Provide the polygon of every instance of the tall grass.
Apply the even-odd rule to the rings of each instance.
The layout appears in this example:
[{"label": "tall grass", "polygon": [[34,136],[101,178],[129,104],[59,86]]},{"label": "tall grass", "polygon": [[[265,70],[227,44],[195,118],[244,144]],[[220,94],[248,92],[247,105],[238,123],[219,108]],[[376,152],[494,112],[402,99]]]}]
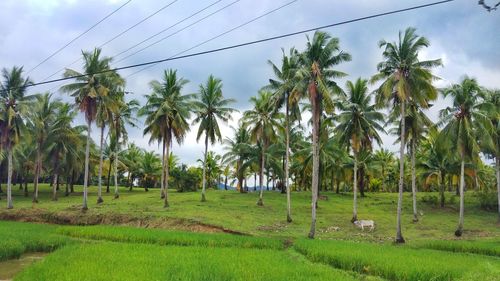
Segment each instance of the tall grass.
[{"label": "tall grass", "polygon": [[254,249],[187,247],[171,246],[159,247],[155,245],[104,242],[98,244],[69,246],[52,253],[43,260],[21,272],[15,279],[16,281],[33,280],[107,280],[163,280],[167,281],[172,280],[214,281],[237,280],[245,281],[254,280],[270,281],[283,280],[295,281],[302,280],[360,280],[353,276],[325,265],[308,263],[298,259],[291,258],[285,251]]},{"label": "tall grass", "polygon": [[22,254],[26,252],[50,252],[70,242],[68,238],[55,234],[55,226],[25,223],[0,221],[0,261],[13,258],[17,258]]},{"label": "tall grass", "polygon": [[314,241],[301,239],[294,244],[295,249],[313,261],[325,263],[337,268],[383,277],[392,280],[405,280],[409,281],[426,280],[472,280],[497,280],[500,275],[500,259],[480,256],[454,253],[425,249],[413,249],[409,247],[340,241]]},{"label": "tall grass", "polygon": [[500,240],[496,239],[491,240],[474,241],[460,240],[446,240],[424,241],[417,242],[414,246],[421,248],[433,249],[437,250],[455,252],[471,253],[476,254],[494,256],[500,257]]},{"label": "tall grass", "polygon": [[58,228],[57,233],[73,237],[98,240],[105,240],[118,242],[141,243],[164,245],[193,246],[210,247],[228,247],[249,248],[272,249],[284,249],[284,244],[283,240],[271,238],[263,238],[247,236],[218,233],[199,233],[172,231],[168,231],[157,229],[146,229],[129,227],[113,226],[92,226],[78,227],[68,226]]}]

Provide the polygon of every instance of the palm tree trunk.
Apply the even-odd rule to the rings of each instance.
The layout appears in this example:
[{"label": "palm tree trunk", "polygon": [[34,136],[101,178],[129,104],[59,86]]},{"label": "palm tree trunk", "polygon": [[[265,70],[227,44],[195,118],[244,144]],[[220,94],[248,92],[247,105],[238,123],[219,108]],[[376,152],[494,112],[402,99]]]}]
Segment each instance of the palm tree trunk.
[{"label": "palm tree trunk", "polygon": [[110,182],[111,172],[113,160],[111,159],[114,159],[110,157],[108,168],[107,183],[106,189],[106,193],[109,193],[110,191]]},{"label": "palm tree trunk", "polygon": [[205,139],[205,143],[204,162],[203,168],[202,185],[202,191],[201,202],[205,202],[206,200],[205,192],[206,188],[206,173],[207,159],[208,141],[208,134],[207,132]]},{"label": "palm tree trunk", "polygon": [[12,209],[13,208],[12,193],[12,188],[11,183],[12,179],[13,165],[12,161],[13,153],[12,149],[14,148],[10,147],[8,149],[8,166],[7,185],[7,207],[8,209]]},{"label": "palm tree trunk", "polygon": [[114,188],[115,186],[114,198],[117,199],[119,198],[118,181],[118,145],[115,150],[114,167]]},{"label": "palm tree trunk", "polygon": [[72,170],[70,180],[70,193],[74,193],[74,182],[75,172],[76,171]]},{"label": "palm tree trunk", "polygon": [[286,143],[285,164],[285,169],[284,182],[286,191],[287,201],[287,222],[292,222],[291,211],[291,195],[289,183],[289,154],[290,146],[289,141],[290,143],[289,137],[290,139],[289,126],[290,119],[289,116],[289,103],[288,92],[286,95],[286,118],[285,123],[286,121],[285,133]]},{"label": "palm tree trunk", "polygon": [[42,162],[41,157],[41,150],[39,145],[38,144],[37,151],[37,157],[35,170],[34,181],[34,190],[32,203],[38,203],[38,195],[39,177],[40,175]]},{"label": "palm tree trunk", "polygon": [[311,102],[313,114],[312,147],[313,158],[312,177],[312,185],[311,189],[312,193],[311,212],[311,227],[308,236],[311,239],[313,239],[315,235],[316,215],[316,211],[318,191],[319,167],[319,131],[320,107],[320,101],[315,84],[313,84],[310,87]]},{"label": "palm tree trunk", "polygon": [[165,159],[165,150],[166,148],[165,139],[163,139],[162,148],[162,171],[161,178],[160,193],[160,198],[163,199],[165,198]]},{"label": "palm tree trunk", "polygon": [[445,173],[441,172],[440,173],[440,204],[441,208],[443,208],[445,204]]},{"label": "palm tree trunk", "polygon": [[257,191],[257,173],[254,173],[254,191]]},{"label": "palm tree trunk", "polygon": [[99,204],[103,202],[102,195],[102,179],[103,159],[103,153],[104,133],[104,129],[105,127],[103,123],[101,127],[100,138],[100,158],[99,162],[98,181],[98,196],[97,203]]},{"label": "palm tree trunk", "polygon": [[498,216],[499,214],[498,220],[500,223],[500,160],[498,154],[496,157],[496,174],[497,184],[497,188],[498,196],[497,194],[498,200]]},{"label": "palm tree trunk", "polygon": [[[168,196],[168,188],[169,182],[168,184],[169,172],[169,163],[168,158],[167,159],[165,162],[165,174],[164,181],[165,179],[164,188],[164,208],[168,208],[169,207]],[[169,157],[170,153],[170,137],[167,133],[166,146],[166,157],[168,157]]]},{"label": "palm tree trunk", "polygon": [[402,235],[401,224],[401,218],[403,195],[404,173],[404,159],[405,137],[405,103],[402,99],[400,106],[401,114],[401,118],[400,122],[401,126],[400,143],[400,159],[399,157],[400,164],[399,183],[398,190],[399,194],[398,194],[397,217],[397,221],[396,238],[395,243],[406,243]]},{"label": "palm tree trunk", "polygon": [[413,222],[418,222],[417,203],[416,192],[417,194],[416,183],[415,160],[415,139],[416,138],[412,137],[411,142],[411,167],[412,187],[412,191],[413,211]]},{"label": "palm tree trunk", "polygon": [[57,185],[58,177],[57,172],[56,175],[55,173],[53,177],[52,190],[52,201],[57,201]]},{"label": "palm tree trunk", "polygon": [[69,184],[70,180],[69,176],[66,177],[65,190],[65,195],[66,197],[69,196]]},{"label": "palm tree trunk", "polygon": [[24,180],[24,196],[27,197],[29,196],[28,191],[28,182],[27,175],[25,175],[23,182]]},{"label": "palm tree trunk", "polygon": [[354,161],[353,180],[353,216],[351,220],[351,221],[353,224],[356,220],[357,222],[357,152],[355,151],[353,152],[354,156]]},{"label": "palm tree trunk", "polygon": [[82,211],[84,211],[88,210],[87,202],[88,196],[88,188],[89,168],[90,141],[91,127],[91,123],[89,119],[87,122],[87,138],[86,142],[85,163],[84,181],[83,192],[83,200]]},{"label": "palm tree trunk", "polygon": [[263,180],[265,164],[265,153],[266,145],[264,144],[263,143],[261,157],[261,162],[259,174],[259,187],[260,185],[259,199],[257,203],[258,206],[263,206]]},{"label": "palm tree trunk", "polygon": [[461,236],[463,232],[464,216],[464,168],[465,158],[462,152],[461,161],[460,182],[460,190],[459,188],[460,196],[460,204],[459,219],[459,223],[456,231],[455,232],[455,236],[459,237]]}]

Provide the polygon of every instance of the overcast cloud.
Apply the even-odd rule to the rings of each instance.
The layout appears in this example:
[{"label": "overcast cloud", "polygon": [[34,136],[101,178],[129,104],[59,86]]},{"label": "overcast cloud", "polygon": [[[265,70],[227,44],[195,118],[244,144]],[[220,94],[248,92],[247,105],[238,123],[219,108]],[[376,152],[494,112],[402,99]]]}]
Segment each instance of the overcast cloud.
[{"label": "overcast cloud", "polygon": [[[457,0],[451,3],[330,28],[325,31],[340,39],[342,49],[350,53],[354,59],[350,62],[340,65],[339,69],[349,74],[348,79],[367,78],[376,73],[376,65],[381,59],[381,50],[376,46],[379,40],[395,41],[399,31],[411,26],[417,28],[417,32],[430,40],[432,46],[421,53],[422,58],[431,59],[442,58],[445,67],[436,69],[435,74],[443,79],[436,84],[441,88],[457,81],[465,74],[475,77],[483,86],[500,88],[500,11],[488,12],[478,6],[476,0]],[[10,68],[15,65],[23,65],[27,71],[126,1],[122,0],[23,0],[2,0],[0,4],[0,67]],[[280,61],[282,47],[286,49],[294,46],[300,50],[304,48],[306,40],[305,34],[213,54],[163,63],[131,76],[138,69],[126,70],[120,73],[127,78],[127,91],[134,92],[126,98],[135,98],[144,103],[143,95],[149,93],[148,82],[160,78],[164,69],[177,68],[179,75],[191,81],[185,88],[186,93],[196,92],[199,84],[204,82],[210,74],[222,79],[224,94],[239,101],[234,105],[242,112],[250,107],[248,100],[273,76],[266,60]],[[280,10],[188,52],[201,51],[342,21],[377,13],[431,2],[431,0],[400,1],[378,0],[341,1],[333,0],[299,0]],[[226,9],[176,34],[156,45],[113,65],[120,66],[169,57],[176,54],[284,4],[291,0],[261,1],[241,0]],[[134,0],[122,9],[28,75],[37,83],[79,58],[81,50],[89,50],[100,45],[173,0]],[[102,50],[106,56],[114,56],[122,51],[216,1],[214,0],[178,0],[169,7],[105,46]],[[193,164],[202,156],[203,144],[195,142],[197,126],[193,126],[192,130],[181,147],[174,145],[173,150],[184,163]],[[170,29],[150,42],[173,33],[235,0],[222,0],[204,12]],[[129,139],[143,148],[159,150],[156,144],[148,145],[149,136],[142,137],[142,127],[129,129]],[[447,102],[440,99],[428,113],[436,121],[438,111],[446,106]],[[57,91],[59,83],[31,88],[29,92]],[[395,151],[394,136],[383,136],[384,146]],[[223,126],[223,133],[228,136],[232,133],[227,125],[235,125],[242,113],[236,113],[230,124]],[[70,67],[80,71],[81,60]],[[214,150],[222,152],[221,146],[217,145]],[[61,93],[60,98],[72,101]],[[338,81],[343,86],[345,81]]]}]

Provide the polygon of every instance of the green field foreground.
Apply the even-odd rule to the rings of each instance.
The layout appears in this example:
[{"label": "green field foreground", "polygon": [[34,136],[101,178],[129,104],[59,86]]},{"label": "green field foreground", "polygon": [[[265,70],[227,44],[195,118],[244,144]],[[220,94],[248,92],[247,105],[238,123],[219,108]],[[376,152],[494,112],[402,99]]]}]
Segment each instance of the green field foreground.
[{"label": "green field foreground", "polygon": [[[333,240],[312,240],[301,238],[291,241],[274,238],[238,236],[233,234],[215,234],[143,229],[117,226],[55,226],[51,225],[1,221],[0,226],[0,237],[9,237],[19,248],[0,247],[0,257],[15,257],[26,251],[54,251],[43,260],[25,268],[14,280],[497,280],[500,273],[500,257],[464,252],[460,253],[388,244]],[[29,239],[39,235],[45,239]],[[474,242],[469,242],[470,249],[474,249]],[[51,242],[48,249],[46,240]]]},{"label": "green field foreground", "polygon": [[[310,194],[306,192],[292,192],[293,222],[289,224],[285,221],[285,196],[275,192],[265,192],[264,207],[256,206],[257,193],[241,194],[231,191],[208,191],[208,202],[200,203],[200,193],[170,193],[171,208],[163,209],[158,190],[144,191],[138,188],[130,192],[122,188],[120,199],[112,200],[112,194],[105,195],[103,204],[95,205],[95,188],[91,189],[89,211],[85,213],[80,212],[81,195],[77,193],[51,201],[48,187],[43,187],[39,203],[34,205],[16,189],[14,210],[0,209],[0,216],[5,219],[42,222],[53,224],[0,221],[0,261],[19,257],[22,253],[39,252],[51,252],[44,259],[24,268],[13,280],[435,280],[497,280],[500,275],[500,230],[495,213],[481,211],[472,192],[466,194],[465,236],[459,240],[453,236],[458,210],[452,194],[447,194],[447,207],[441,208],[419,201],[419,208],[422,213],[419,223],[411,223],[410,195],[406,193],[402,229],[408,244],[401,246],[392,244],[395,227],[396,194],[370,194],[360,199],[359,212],[360,219],[374,219],[376,224],[375,231],[362,231],[349,223],[352,201],[351,194],[321,193],[329,199],[319,201],[317,239],[311,240],[305,238],[309,225],[310,207]],[[64,224],[100,224],[96,225],[58,225],[53,222]],[[419,196],[434,196],[430,192]]]}]

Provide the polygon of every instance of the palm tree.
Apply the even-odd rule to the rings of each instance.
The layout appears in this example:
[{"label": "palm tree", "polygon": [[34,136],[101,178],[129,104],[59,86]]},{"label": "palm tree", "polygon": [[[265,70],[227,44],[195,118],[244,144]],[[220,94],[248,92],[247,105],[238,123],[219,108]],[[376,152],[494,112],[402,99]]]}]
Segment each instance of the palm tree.
[{"label": "palm tree", "polygon": [[377,90],[377,103],[382,106],[390,107],[394,106],[392,111],[396,111],[396,105],[400,106],[400,153],[399,157],[400,167],[399,181],[398,192],[399,190],[397,213],[397,218],[396,243],[405,243],[401,230],[401,215],[403,194],[404,168],[404,148],[406,144],[405,137],[405,124],[404,119],[406,115],[405,110],[406,104],[412,101],[422,108],[429,107],[428,101],[437,98],[437,92],[431,83],[435,78],[431,73],[430,69],[441,64],[441,59],[435,60],[419,61],[418,54],[421,49],[430,45],[429,41],[424,37],[417,36],[415,28],[407,28],[404,33],[399,32],[399,42],[390,43],[383,40],[379,42],[379,47],[384,49],[382,55],[384,60],[377,65],[378,73],[372,77],[372,82],[383,80],[383,82]]},{"label": "palm tree", "polygon": [[38,183],[41,171],[42,171],[42,158],[45,152],[47,152],[47,147],[53,143],[55,139],[54,138],[54,125],[58,109],[62,106],[60,100],[51,101],[52,95],[48,93],[36,96],[36,101],[33,105],[32,109],[28,113],[28,128],[34,137],[36,148],[36,156],[34,176],[34,182],[33,203],[38,203]]},{"label": "palm tree", "polygon": [[307,93],[310,101],[312,112],[312,150],[313,154],[312,181],[312,220],[309,238],[314,238],[316,221],[316,210],[319,180],[319,148],[320,126],[320,117],[324,108],[328,111],[332,111],[334,106],[331,97],[332,92],[340,94],[341,90],[338,86],[332,79],[346,76],[346,74],[332,69],[335,66],[343,62],[350,61],[352,57],[348,53],[341,51],[338,38],[333,38],[328,34],[324,32],[316,31],[311,41],[307,36],[308,41],[306,45],[306,49],[300,56],[299,60],[302,67],[297,71],[297,76],[300,82],[297,88],[300,93]]},{"label": "palm tree", "polygon": [[193,124],[200,123],[197,135],[197,142],[203,133],[205,133],[205,143],[204,162],[202,184],[202,195],[201,200],[202,202],[206,201],[206,197],[205,193],[206,187],[206,160],[209,140],[211,145],[222,140],[221,132],[219,127],[218,120],[225,122],[231,119],[231,113],[236,110],[228,106],[236,100],[232,99],[224,99],[222,91],[222,81],[210,75],[205,85],[199,85],[199,92],[197,95],[197,100],[193,101],[196,117],[193,122]]},{"label": "palm tree", "polygon": [[386,184],[386,173],[389,167],[393,164],[394,160],[394,153],[393,153],[386,149],[383,148],[374,152],[374,162],[379,168],[380,166],[382,181],[381,180],[382,190],[386,192],[385,182]]},{"label": "palm tree", "polygon": [[162,82],[154,80],[149,83],[153,91],[150,95],[146,95],[147,101],[146,105],[139,110],[139,116],[146,116],[144,134],[151,134],[150,142],[156,140],[163,142],[163,151],[165,152],[162,157],[162,175],[161,180],[164,193],[164,207],[168,207],[168,188],[169,166],[166,156],[170,155],[170,147],[172,143],[172,138],[175,138],[179,144],[181,144],[190,128],[187,121],[190,116],[190,110],[192,95],[181,95],[182,87],[189,81],[182,78],[177,78],[177,72],[173,70],[166,71],[165,69]]},{"label": "palm tree", "polygon": [[[122,87],[125,83],[124,79],[119,76],[119,74],[114,71],[109,71],[103,78],[102,84],[109,89],[109,93],[106,95],[102,95],[98,97],[97,110],[97,126],[100,127],[100,146],[99,148],[100,152],[98,176],[98,197],[97,202],[98,204],[103,203],[102,194],[102,180],[103,158],[104,130],[105,131],[106,124],[113,125],[113,116],[119,109],[121,105],[123,96],[122,92]],[[109,192],[108,188],[107,192]]]},{"label": "palm tree", "polygon": [[32,83],[29,77],[25,78],[23,76],[23,67],[14,67],[10,71],[6,69],[2,69],[2,77],[3,81],[0,81],[0,139],[2,148],[6,151],[8,164],[7,181],[7,209],[13,209],[11,184],[12,180],[13,164],[13,149],[19,142],[21,132],[20,131],[24,124],[24,117],[27,111],[25,103],[29,101],[30,97],[26,95],[26,88]]},{"label": "palm tree", "polygon": [[[499,207],[498,212],[498,219],[500,223],[500,110],[493,110],[490,115],[490,119],[495,129],[495,136],[496,142],[494,145],[493,149],[489,149],[483,146],[483,149],[487,155],[491,158],[495,158],[495,167],[497,184],[498,202]],[[485,100],[497,108],[500,108],[500,90],[496,89],[497,90],[487,90]]]},{"label": "palm tree", "polygon": [[460,195],[460,210],[458,227],[454,235],[461,236],[463,232],[464,216],[464,168],[466,160],[472,161],[477,158],[480,151],[479,143],[493,148],[493,136],[495,132],[491,121],[488,117],[488,114],[494,106],[484,100],[484,93],[475,79],[465,77],[459,84],[455,84],[443,90],[444,97],[450,97],[454,100],[452,107],[445,108],[440,112],[441,118],[439,125],[446,124],[440,135],[449,141],[453,151],[458,152],[461,161],[460,170],[460,185],[459,189]]},{"label": "palm tree", "polygon": [[353,178],[353,215],[351,222],[357,221],[357,191],[358,155],[361,150],[367,151],[371,150],[373,140],[377,141],[378,145],[382,142],[377,130],[384,133],[384,129],[380,124],[384,120],[384,115],[376,110],[374,104],[371,104],[371,97],[368,95],[367,80],[359,78],[354,82],[349,81],[346,83],[347,93],[347,100],[340,106],[342,111],[337,117],[338,123],[336,130],[340,137],[339,142],[345,146],[350,146],[353,152],[354,163]]},{"label": "palm tree", "polygon": [[[126,144],[128,139],[128,135],[126,129],[126,125],[133,127],[137,127],[137,119],[133,116],[135,112],[139,109],[139,102],[134,99],[128,102],[120,102],[118,108],[113,114],[112,129],[114,133],[112,135],[115,139],[114,162],[114,180],[115,192],[114,197],[115,199],[119,198],[118,187],[118,160],[120,148],[120,144]],[[120,94],[119,100],[123,100],[124,93],[122,91]]]},{"label": "palm tree", "polygon": [[70,105],[65,103],[60,105],[51,128],[49,140],[50,144],[48,148],[48,157],[52,165],[53,179],[53,196],[52,200],[57,200],[56,185],[64,167],[64,157],[70,157],[78,153],[78,148],[82,143],[80,137],[80,132],[81,128],[74,128],[71,126],[76,114],[72,109]]},{"label": "palm tree", "polygon": [[290,106],[292,106],[292,112],[295,113],[295,119],[299,119],[296,114],[300,112],[298,109],[298,93],[294,90],[297,83],[296,74],[299,67],[298,53],[293,47],[290,51],[289,57],[283,51],[282,63],[280,68],[270,61],[268,62],[272,68],[276,79],[269,79],[270,84],[269,84],[268,88],[274,91],[274,97],[279,108],[285,105],[285,149],[284,172],[284,183],[287,195],[287,222],[292,222],[291,211],[291,200],[289,184],[289,172],[290,150]]},{"label": "palm tree", "polygon": [[266,157],[266,151],[270,144],[276,137],[276,132],[281,126],[278,120],[281,114],[277,111],[270,92],[260,91],[257,97],[251,97],[250,101],[253,105],[253,109],[249,110],[244,113],[244,120],[245,126],[249,127],[249,131],[251,136],[251,140],[255,143],[260,143],[261,147],[259,178],[260,191],[257,205],[263,206],[263,181]]},{"label": "palm tree", "polygon": [[226,137],[224,141],[224,148],[227,152],[223,156],[223,161],[229,164],[235,165],[235,172],[237,180],[238,180],[237,187],[241,193],[245,192],[243,183],[245,176],[245,170],[243,165],[248,157],[249,153],[251,149],[250,140],[250,135],[248,131],[245,127],[241,125],[237,128],[232,128],[234,136],[233,138]]},{"label": "palm tree", "polygon": [[64,77],[70,77],[77,76],[74,83],[67,84],[61,87],[61,91],[69,93],[75,99],[75,103],[84,114],[87,124],[87,138],[85,156],[85,168],[83,192],[83,201],[82,210],[84,211],[88,209],[87,203],[88,199],[89,160],[90,152],[90,138],[92,122],[96,120],[99,99],[108,95],[110,89],[105,84],[107,74],[102,72],[108,70],[111,58],[105,57],[101,58],[101,49],[97,48],[90,52],[81,51],[84,59],[83,73],[68,68],[64,73]]}]

